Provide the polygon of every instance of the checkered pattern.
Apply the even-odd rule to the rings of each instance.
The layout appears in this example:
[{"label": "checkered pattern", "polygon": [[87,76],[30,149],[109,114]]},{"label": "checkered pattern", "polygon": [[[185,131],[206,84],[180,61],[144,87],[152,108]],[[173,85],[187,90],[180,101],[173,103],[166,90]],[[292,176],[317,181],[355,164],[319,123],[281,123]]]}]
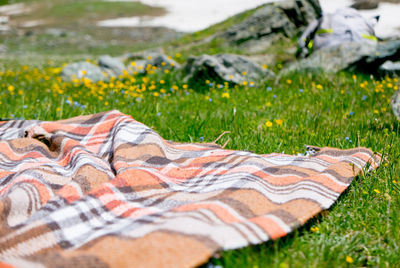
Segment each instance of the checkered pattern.
[{"label": "checkered pattern", "polygon": [[329,208],[349,185],[354,177],[367,166],[376,169],[381,158],[365,148],[343,150],[328,148],[316,148],[312,156],[294,156],[279,154],[261,155],[240,151],[225,150],[214,144],[182,144],[166,141],[148,127],[117,111],[85,116],[54,122],[30,121],[10,121],[0,123],[0,262],[17,267],[55,267],[59,266],[92,267],[187,267],[199,265],[204,262],[217,251],[238,248],[284,236],[324,209]]}]

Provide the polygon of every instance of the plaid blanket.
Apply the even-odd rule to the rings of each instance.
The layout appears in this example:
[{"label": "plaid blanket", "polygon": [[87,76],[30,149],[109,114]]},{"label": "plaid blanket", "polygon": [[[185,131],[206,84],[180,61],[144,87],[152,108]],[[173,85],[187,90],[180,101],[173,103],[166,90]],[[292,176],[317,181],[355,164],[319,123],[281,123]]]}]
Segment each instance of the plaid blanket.
[{"label": "plaid blanket", "polygon": [[103,113],[53,122],[28,120],[0,122],[0,266],[9,267],[189,267],[204,264],[216,251],[239,248],[284,236],[322,210],[329,208],[357,175],[367,166],[375,169],[381,159],[366,148],[343,150],[329,148],[320,148],[311,156],[295,156],[280,154],[259,155],[242,151],[225,150],[214,144],[182,144],[166,141],[150,128],[117,111]]}]

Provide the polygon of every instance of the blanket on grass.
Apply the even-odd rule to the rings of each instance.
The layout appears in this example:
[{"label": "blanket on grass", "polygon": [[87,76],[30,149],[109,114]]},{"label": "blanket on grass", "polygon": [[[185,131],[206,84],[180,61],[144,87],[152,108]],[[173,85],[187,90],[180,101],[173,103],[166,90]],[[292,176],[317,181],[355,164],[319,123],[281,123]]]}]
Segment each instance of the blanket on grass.
[{"label": "blanket on grass", "polygon": [[321,148],[311,156],[296,156],[280,154],[259,155],[242,151],[225,150],[214,144],[182,144],[166,141],[150,128],[117,111],[112,111],[93,115],[52,122],[29,120],[0,122],[0,266],[9,267],[189,267],[204,264],[216,251],[239,248],[284,236],[322,210],[330,207],[350,184],[354,176],[358,174],[367,166],[374,168],[378,166],[380,158],[367,149],[359,148],[348,150]]}]

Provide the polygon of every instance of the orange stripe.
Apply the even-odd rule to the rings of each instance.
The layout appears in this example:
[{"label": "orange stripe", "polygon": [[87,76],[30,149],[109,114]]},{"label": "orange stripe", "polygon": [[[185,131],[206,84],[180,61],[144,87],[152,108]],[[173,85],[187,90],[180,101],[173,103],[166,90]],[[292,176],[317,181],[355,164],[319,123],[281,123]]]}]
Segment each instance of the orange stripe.
[{"label": "orange stripe", "polygon": [[0,268],[14,268],[14,266],[12,266],[12,265],[0,262]]},{"label": "orange stripe", "polygon": [[266,174],[264,172],[260,171],[253,174],[261,178],[269,183],[280,186],[286,186],[304,181],[306,181],[306,180],[318,183],[336,192],[343,192],[347,187],[337,183],[328,177],[322,174],[306,177],[287,176],[283,177],[276,177],[272,175]]},{"label": "orange stripe", "polygon": [[277,238],[285,236],[287,234],[281,226],[273,220],[269,218],[261,217],[256,217],[258,218],[253,218],[249,220],[262,228],[272,239],[277,239]]},{"label": "orange stripe", "polygon": [[132,186],[143,186],[158,185],[163,182],[155,175],[148,171],[142,170],[128,170],[122,173],[121,173],[116,177],[112,180],[112,183],[117,187]]},{"label": "orange stripe", "polygon": [[64,186],[56,193],[60,196],[68,200],[69,203],[71,203],[77,200],[81,197],[79,194],[78,190],[74,187],[68,184]]}]

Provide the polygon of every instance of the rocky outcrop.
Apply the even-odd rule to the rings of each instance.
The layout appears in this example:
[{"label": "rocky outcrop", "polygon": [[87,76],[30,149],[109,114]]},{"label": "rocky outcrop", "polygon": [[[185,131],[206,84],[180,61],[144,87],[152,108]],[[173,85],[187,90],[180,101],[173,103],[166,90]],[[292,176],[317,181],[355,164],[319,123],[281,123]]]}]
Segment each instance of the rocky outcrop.
[{"label": "rocky outcrop", "polygon": [[155,66],[162,69],[166,69],[181,68],[180,64],[178,63],[170,57],[167,56],[163,54],[154,54],[147,59],[146,65],[149,64],[153,66]]},{"label": "rocky outcrop", "polygon": [[397,117],[395,118],[400,119],[400,92],[398,89],[391,99],[391,103],[393,114]]},{"label": "rocky outcrop", "polygon": [[98,65],[93,64],[88,62],[79,62],[66,65],[61,72],[61,76],[64,81],[71,81],[75,79],[79,79],[86,78],[91,80],[92,82],[103,81],[107,80],[111,77],[117,77],[123,74],[124,71],[127,71],[127,69],[120,58],[115,58],[108,55],[100,57],[98,61]]},{"label": "rocky outcrop", "polygon": [[112,57],[108,55],[104,55],[99,58],[98,63],[101,68],[109,74],[109,76],[117,76],[122,75],[124,70],[126,71],[127,69],[124,64],[120,58]]},{"label": "rocky outcrop", "polygon": [[89,79],[93,82],[95,82],[106,79],[106,77],[103,73],[101,68],[98,66],[88,62],[78,62],[76,63],[68,64],[62,69],[61,76],[64,81],[72,81],[76,79],[88,78]]},{"label": "rocky outcrop", "polygon": [[372,70],[374,74],[375,74],[379,67],[387,61],[398,61],[400,58],[400,40],[393,40],[381,43],[377,47],[375,52],[367,56],[369,57],[364,58],[357,62],[356,66],[358,70],[363,71],[370,74]]},{"label": "rocky outcrop", "polygon": [[233,26],[218,36],[219,37],[227,40],[230,45],[235,45],[240,47],[246,51],[254,53],[261,52],[270,46],[274,42],[285,37],[290,38],[294,37],[316,18],[320,17],[322,12],[318,0],[286,0],[286,1],[271,3],[265,5],[249,17],[242,22]]},{"label": "rocky outcrop", "polygon": [[139,73],[146,73],[146,68],[148,65],[157,67],[163,70],[166,69],[180,69],[181,65],[172,58],[172,57],[165,55],[162,49],[158,49],[154,50],[150,50],[134,53],[128,53],[121,57],[127,61],[134,62],[134,66],[132,66],[133,70]]},{"label": "rocky outcrop", "polygon": [[350,42],[342,45],[329,47],[315,51],[310,57],[301,60],[294,63],[282,72],[287,72],[295,70],[316,70],[321,69],[327,72],[335,72],[346,69],[353,65],[353,64],[370,55],[376,51],[375,47],[370,45],[352,42]]},{"label": "rocky outcrop", "polygon": [[387,76],[385,75],[391,76],[395,75],[400,76],[400,61],[395,62],[389,61],[387,61],[379,67],[379,74],[382,76]]},{"label": "rocky outcrop", "polygon": [[381,0],[355,0],[351,7],[360,10],[365,10],[374,9],[378,8],[380,1]]},{"label": "rocky outcrop", "polygon": [[348,70],[359,71],[371,74],[377,74],[380,67],[383,63],[389,60],[396,60],[400,58],[400,40],[395,41],[389,41],[384,43],[378,44],[378,46],[371,45],[367,43],[348,43],[336,46],[326,48],[315,51],[311,56],[307,58],[294,63],[285,70],[284,73],[295,70],[310,70],[321,69],[327,72],[335,72],[343,70]]},{"label": "rocky outcrop", "polygon": [[190,57],[185,65],[184,70],[186,74],[184,81],[188,83],[193,83],[197,82],[204,83],[204,81],[208,80],[219,83],[222,83],[226,81],[235,84],[240,84],[245,81],[250,82],[256,82],[262,79],[266,79],[274,77],[274,73],[263,68],[247,58],[239,55],[227,54],[214,55],[216,56],[204,55],[197,57]]},{"label": "rocky outcrop", "polygon": [[[108,55],[101,56],[98,60],[98,65],[86,62],[79,62],[70,64],[64,67],[62,71],[61,76],[64,81],[71,81],[75,79],[82,79],[84,76],[94,82],[107,80],[111,77],[118,77],[126,73],[146,74],[149,71],[148,66],[154,66],[162,70],[167,69],[181,68],[180,64],[175,61],[170,57],[158,52],[142,52],[144,53],[126,54],[120,57],[112,57]],[[125,66],[124,61],[131,62],[130,67]]]}]

